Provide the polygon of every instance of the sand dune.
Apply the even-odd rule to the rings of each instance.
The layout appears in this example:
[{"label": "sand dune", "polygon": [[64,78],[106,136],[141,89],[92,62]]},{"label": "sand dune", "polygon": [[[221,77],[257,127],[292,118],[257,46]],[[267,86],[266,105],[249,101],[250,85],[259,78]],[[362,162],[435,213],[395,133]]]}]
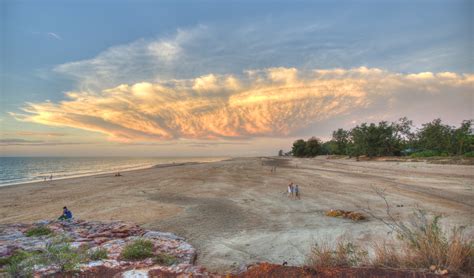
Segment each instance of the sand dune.
[{"label": "sand dune", "polygon": [[[268,261],[276,263],[287,261],[293,265],[303,264],[312,243],[323,240],[331,241],[343,236],[363,244],[375,239],[387,237],[387,228],[375,219],[356,223],[349,220],[325,217],[324,212],[329,209],[360,210],[369,206],[375,214],[384,217],[385,203],[374,193],[373,188],[385,188],[388,199],[394,206],[392,211],[401,219],[408,219],[414,208],[418,206],[430,212],[444,215],[443,225],[472,225],[474,208],[474,166],[468,166],[427,164],[420,162],[373,162],[319,157],[314,159],[278,158],[238,158],[214,163],[171,165],[126,172],[120,178],[111,174],[21,185],[0,188],[0,223],[24,222],[57,217],[63,205],[68,205],[77,218],[100,220],[120,220],[131,221],[149,228],[169,231],[185,237],[199,250],[198,263],[214,271],[224,271],[257,261]],[[302,192],[302,200],[292,200],[286,197],[286,186],[291,181],[298,183]],[[272,165],[278,166],[276,172],[270,172]],[[471,226],[469,233],[474,232]]]}]

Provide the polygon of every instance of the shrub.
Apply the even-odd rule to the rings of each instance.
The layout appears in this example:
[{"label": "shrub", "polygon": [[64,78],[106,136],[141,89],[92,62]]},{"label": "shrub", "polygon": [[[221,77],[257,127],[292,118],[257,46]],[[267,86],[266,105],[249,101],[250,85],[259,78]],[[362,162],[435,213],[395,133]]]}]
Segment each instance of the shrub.
[{"label": "shrub", "polygon": [[375,256],[373,263],[381,266],[403,268],[423,268],[428,269],[433,266],[437,269],[446,269],[452,272],[463,272],[472,274],[474,267],[474,248],[472,239],[465,238],[463,234],[463,229],[455,227],[449,233],[443,230],[439,224],[440,216],[436,216],[428,217],[424,211],[419,210],[414,213],[413,221],[409,224],[397,223],[397,237],[401,242],[398,249],[385,243],[374,248]]},{"label": "shrub", "polygon": [[410,155],[412,158],[429,157],[440,156],[440,153],[436,151],[428,150],[424,150],[426,151],[421,151],[413,153]]},{"label": "shrub", "polygon": [[449,155],[449,153],[444,151],[443,152],[430,150],[424,150],[426,151],[422,151],[416,152],[411,154],[410,157],[415,158],[435,157],[437,156],[444,157],[448,157]]},{"label": "shrub", "polygon": [[3,257],[1,258],[0,259],[0,268],[4,266],[9,264],[10,260],[11,257]]},{"label": "shrub", "polygon": [[79,270],[79,264],[87,261],[91,259],[102,259],[107,257],[107,253],[105,249],[96,249],[94,252],[88,253],[86,248],[76,248],[72,247],[67,237],[57,237],[52,239],[52,241],[48,243],[43,251],[39,252],[33,252],[17,251],[10,257],[4,260],[6,271],[13,277],[32,277],[34,266],[47,266],[51,265],[57,267],[62,272],[73,272]]},{"label": "shrub", "polygon": [[11,277],[33,277],[33,268],[35,264],[35,253],[31,253],[19,250],[18,250],[4,262],[6,263],[5,269]]},{"label": "shrub", "polygon": [[316,244],[312,247],[310,255],[308,259],[309,260],[309,264],[312,268],[317,269],[321,267],[348,266],[356,266],[361,264],[367,261],[368,255],[367,251],[348,241],[339,241],[336,246],[332,246],[326,243],[320,245]]},{"label": "shrub", "polygon": [[373,245],[374,257],[371,263],[375,266],[380,267],[399,268],[403,265],[402,261],[402,257],[399,249],[396,249],[394,245],[386,242],[380,243],[376,243]]},{"label": "shrub", "polygon": [[64,237],[58,237],[51,242],[46,245],[45,251],[42,255],[41,262],[46,265],[55,265],[63,272],[70,272],[78,270],[79,264],[85,261],[86,257],[83,251],[77,248],[73,248],[70,244],[68,239]]},{"label": "shrub", "polygon": [[464,157],[474,157],[474,151],[470,151],[472,152],[468,152],[464,153]]},{"label": "shrub", "polygon": [[47,227],[45,226],[36,226],[38,227],[33,227],[26,231],[25,235],[28,237],[38,236],[42,236],[49,235],[53,234],[53,231]]},{"label": "shrub", "polygon": [[108,258],[108,254],[106,249],[104,248],[97,248],[94,250],[90,251],[88,255],[89,259],[94,261],[99,260],[107,259]]},{"label": "shrub", "polygon": [[153,255],[153,243],[149,240],[142,239],[138,239],[126,245],[123,250],[121,254],[121,255],[124,259],[131,260],[138,260],[152,257]]},{"label": "shrub", "polygon": [[169,254],[163,253],[158,253],[154,258],[154,262],[160,265],[169,266],[173,265],[173,264],[177,263],[177,258],[174,256]]},{"label": "shrub", "polygon": [[472,239],[464,236],[464,229],[456,227],[448,231],[441,228],[440,223],[441,216],[430,216],[421,210],[417,210],[409,223],[398,222],[389,214],[391,221],[385,222],[397,235],[397,241],[377,243],[373,245],[374,256],[369,262],[367,252],[349,242],[338,242],[334,248],[326,243],[319,245],[315,245],[311,250],[308,263],[312,268],[339,266],[354,266],[369,263],[373,266],[408,269],[429,269],[438,273],[464,273],[472,276],[474,272],[474,243]]}]

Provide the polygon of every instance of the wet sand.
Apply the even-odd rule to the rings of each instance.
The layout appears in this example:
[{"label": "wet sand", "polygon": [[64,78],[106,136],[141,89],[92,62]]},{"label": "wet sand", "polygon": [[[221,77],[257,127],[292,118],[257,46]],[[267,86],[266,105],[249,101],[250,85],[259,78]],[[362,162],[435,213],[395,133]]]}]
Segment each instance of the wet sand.
[{"label": "wet sand", "polygon": [[[328,159],[320,157],[314,159],[276,158],[239,158],[218,162],[195,164],[179,164],[125,172],[119,177],[109,174],[12,186],[0,188],[0,223],[26,222],[57,217],[64,205],[68,206],[77,218],[92,220],[120,220],[129,221],[151,228],[172,232],[185,237],[199,250],[198,263],[214,271],[228,271],[253,262],[266,261],[277,263],[288,261],[290,265],[303,264],[312,244],[321,240],[332,241],[343,236],[363,245],[373,240],[387,237],[388,229],[379,221],[372,218],[364,222],[358,222],[325,216],[324,211],[331,209],[358,210],[369,207],[378,217],[385,217],[385,202],[375,194],[374,188],[385,189],[388,201],[393,205],[392,211],[399,219],[407,220],[416,206],[429,212],[443,215],[443,225],[472,225],[474,208],[474,166],[428,164],[421,162],[403,162],[357,161],[345,159]],[[301,200],[291,200],[286,195],[286,186],[291,181],[299,184],[302,195]],[[271,172],[272,165],[277,165],[276,172]],[[473,234],[473,228],[469,227],[467,233]]]}]

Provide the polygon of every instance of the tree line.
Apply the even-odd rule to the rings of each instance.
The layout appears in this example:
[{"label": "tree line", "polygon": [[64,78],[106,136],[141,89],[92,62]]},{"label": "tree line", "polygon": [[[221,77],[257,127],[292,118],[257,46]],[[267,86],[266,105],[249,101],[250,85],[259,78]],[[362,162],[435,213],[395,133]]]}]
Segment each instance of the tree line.
[{"label": "tree line", "polygon": [[341,128],[333,131],[331,140],[323,142],[318,138],[312,137],[307,140],[299,139],[294,142],[290,154],[299,157],[313,157],[317,155],[333,154],[336,155],[347,155],[353,157],[358,157],[364,155],[369,157],[386,156],[397,156],[406,155],[427,157],[428,156],[448,156],[455,155],[474,156],[474,137],[472,128],[473,120],[464,120],[459,127],[452,126],[444,124],[440,119],[436,119],[430,122],[423,124],[421,128],[414,130],[412,121],[404,117],[395,122],[390,122],[382,121],[377,124],[373,123],[363,123],[349,130],[345,130]]}]

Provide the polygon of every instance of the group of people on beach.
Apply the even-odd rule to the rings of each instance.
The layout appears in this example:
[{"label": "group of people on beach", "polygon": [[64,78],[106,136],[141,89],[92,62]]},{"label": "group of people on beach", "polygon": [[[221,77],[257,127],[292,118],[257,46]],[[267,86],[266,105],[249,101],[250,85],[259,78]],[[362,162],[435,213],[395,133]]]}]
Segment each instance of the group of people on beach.
[{"label": "group of people on beach", "polygon": [[291,182],[290,183],[288,186],[288,192],[287,196],[292,199],[300,199],[300,192],[298,184],[293,184],[295,183]]}]

